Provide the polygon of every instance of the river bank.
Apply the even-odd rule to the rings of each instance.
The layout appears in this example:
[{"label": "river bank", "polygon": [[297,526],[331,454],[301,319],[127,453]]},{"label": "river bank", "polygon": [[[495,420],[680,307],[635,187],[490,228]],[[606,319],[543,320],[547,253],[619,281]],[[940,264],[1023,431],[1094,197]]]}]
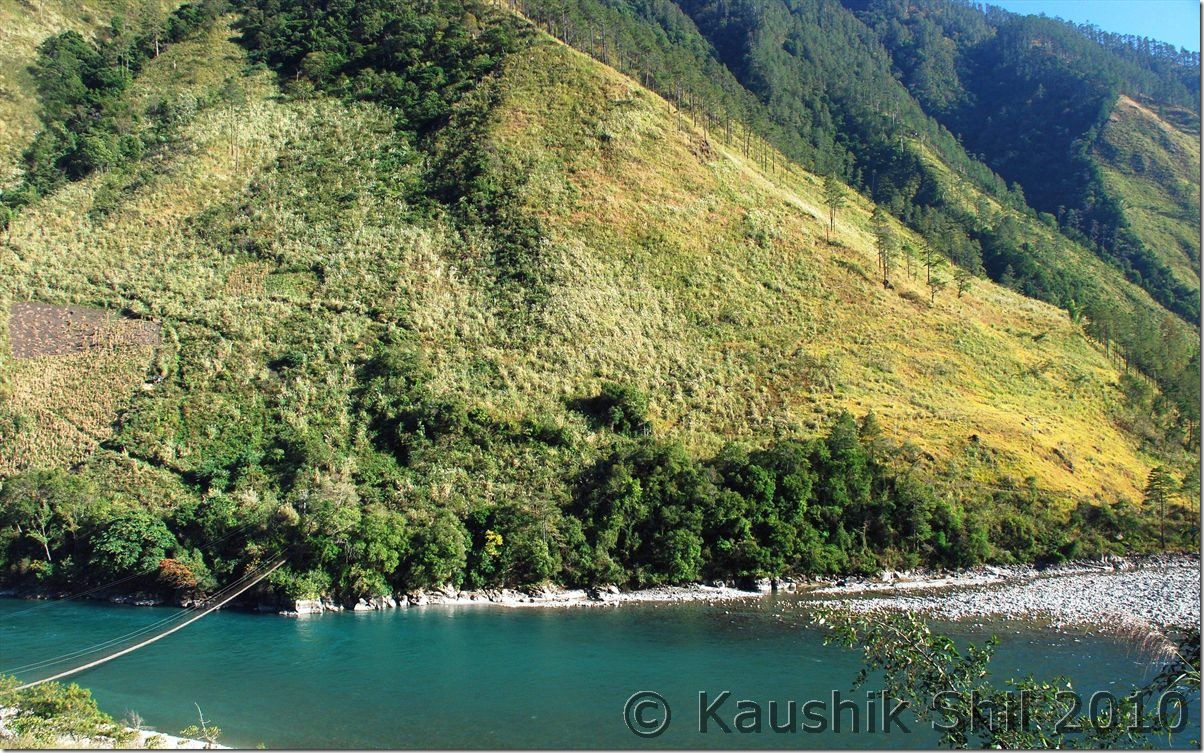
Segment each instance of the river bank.
[{"label": "river bank", "polygon": [[587,589],[574,589],[551,585],[522,589],[493,589],[458,591],[452,588],[423,590],[394,597],[364,598],[349,606],[340,605],[329,600],[298,600],[282,609],[270,604],[260,605],[259,611],[275,611],[281,615],[296,616],[332,611],[372,611],[384,609],[415,607],[433,607],[484,606],[522,608],[616,607],[625,604],[659,602],[683,603],[688,602],[718,602],[759,598],[775,589],[773,583],[766,579],[748,588],[719,584],[693,584],[682,586],[665,586],[625,591],[616,586],[605,586]]},{"label": "river bank", "polygon": [[97,722],[94,734],[60,734],[49,740],[41,740],[29,737],[24,737],[10,726],[22,713],[20,708],[9,706],[0,706],[0,747],[52,747],[60,749],[78,748],[95,749],[156,749],[179,750],[230,749],[226,746],[197,739],[167,734],[148,729],[125,726],[117,726],[112,722]]},{"label": "river bank", "polygon": [[[883,572],[872,577],[821,579],[763,579],[742,584],[720,583],[672,586],[626,591],[614,586],[584,590],[555,587],[521,590],[456,591],[452,589],[422,591],[402,597],[362,600],[350,608],[357,611],[399,607],[495,606],[517,608],[619,607],[625,604],[702,602],[715,603],[762,598],[770,594],[798,594],[800,608],[818,605],[864,610],[915,611],[944,619],[959,620],[990,617],[1045,620],[1055,627],[1087,626],[1112,632],[1200,624],[1200,561],[1198,555],[1150,555],[1141,557],[1112,557],[1040,567],[1031,565],[985,566],[954,572],[935,571]],[[282,614],[302,614],[341,609],[336,604],[298,601],[296,610]]]},{"label": "river bank", "polygon": [[1133,558],[1110,558],[1098,561],[1078,562],[1042,569],[1025,566],[978,569],[964,573],[932,577],[865,580],[817,588],[811,592],[821,598],[816,603],[861,611],[887,610],[917,612],[944,619],[959,620],[988,617],[1045,620],[1055,627],[1083,627],[1119,631],[1200,624],[1200,560],[1198,555]]},{"label": "river bank", "polygon": [[[1023,565],[977,567],[958,571],[885,571],[869,577],[764,579],[627,590],[611,585],[579,590],[552,585],[519,589],[456,590],[450,586],[342,603],[330,599],[272,600],[243,600],[235,608],[291,616],[348,611],[354,612],[420,607],[598,608],[644,603],[717,603],[761,598],[770,594],[799,594],[803,602],[860,609],[888,609],[920,612],[947,619],[988,617],[1048,619],[1057,625],[1096,624],[1102,619],[1159,626],[1200,622],[1200,562],[1198,554],[1111,557],[1045,566]],[[138,593],[98,596],[112,603],[142,606],[163,605],[161,598]],[[46,598],[46,594],[23,594],[7,591],[0,596]]]}]

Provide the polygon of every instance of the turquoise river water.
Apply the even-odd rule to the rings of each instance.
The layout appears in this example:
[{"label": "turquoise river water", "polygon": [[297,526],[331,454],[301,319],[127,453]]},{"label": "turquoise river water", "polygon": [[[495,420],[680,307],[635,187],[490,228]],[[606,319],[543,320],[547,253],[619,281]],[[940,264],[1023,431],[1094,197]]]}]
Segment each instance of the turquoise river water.
[{"label": "turquoise river water", "polygon": [[[222,742],[234,746],[301,747],[809,748],[932,747],[936,734],[908,718],[909,733],[859,730],[851,731],[851,711],[843,715],[843,731],[776,733],[769,730],[768,703],[776,700],[781,724],[788,700],[830,699],[833,690],[866,704],[865,690],[851,692],[859,654],[824,644],[822,633],[808,626],[806,599],[770,597],[747,602],[625,605],[618,608],[564,609],[443,606],[290,618],[230,611],[217,612],[157,643],[77,676],[74,681],[92,690],[102,709],[120,718],[135,710],[148,726],[173,735],[197,720],[196,703],[223,731]],[[960,642],[981,641],[996,632],[1003,641],[991,666],[996,677],[1066,674],[1080,691],[1110,690],[1117,694],[1149,674],[1149,660],[1127,640],[1085,632],[1063,634],[1034,624],[942,625]],[[0,672],[105,641],[170,616],[171,610],[72,602],[37,603],[0,599]],[[657,691],[673,710],[669,726],[656,738],[636,737],[624,722],[624,704],[637,690]],[[713,701],[726,689],[733,695],[716,712],[731,727],[741,699],[757,701],[766,713],[762,733],[725,733],[711,721],[705,734],[699,731],[699,692]],[[1200,736],[1198,696],[1191,699],[1188,728],[1168,743],[1183,748]],[[660,707],[637,710],[646,721],[658,719]],[[28,680],[49,675],[47,670],[15,673]]]}]

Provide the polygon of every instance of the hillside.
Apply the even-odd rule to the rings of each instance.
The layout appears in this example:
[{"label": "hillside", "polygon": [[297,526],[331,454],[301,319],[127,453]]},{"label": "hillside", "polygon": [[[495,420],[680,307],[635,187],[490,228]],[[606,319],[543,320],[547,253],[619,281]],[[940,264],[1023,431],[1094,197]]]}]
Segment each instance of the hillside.
[{"label": "hillside", "polygon": [[[576,272],[562,316],[575,312],[576,323],[562,334],[564,346],[607,354],[608,369],[587,361],[573,368],[568,352],[540,370],[568,381],[536,390],[565,394],[594,375],[637,384],[650,394],[657,426],[713,450],[716,438],[806,432],[847,407],[860,415],[870,409],[900,440],[913,440],[948,463],[964,453],[971,433],[1014,463],[1008,472],[1081,494],[1105,484],[1124,495],[1124,464],[1097,469],[1081,487],[1054,451],[1082,445],[1080,432],[1106,415],[1107,385],[1117,373],[1057,310],[981,281],[961,299],[950,289],[929,308],[924,283],[897,271],[894,290],[885,290],[876,276],[868,204],[858,201],[841,215],[835,244],[824,243],[819,180],[793,167],[770,177],[734,151],[663,115],[662,104],[621,77],[600,75],[595,64],[553,47],[544,66],[513,72],[507,81],[516,87],[501,107],[498,142],[516,154],[534,155],[531,208],[564,207],[566,211],[540,214],[565,248],[567,269],[597,270],[596,277]],[[1061,397],[1077,382],[1096,394],[1099,406],[1075,420]],[[573,164],[561,165],[558,154],[574,154]],[[570,210],[558,196],[577,196]],[[1034,432],[1031,421],[1055,425]]]},{"label": "hillside", "polygon": [[[1180,58],[1143,53],[1109,37],[1047,19],[1030,19],[949,0],[925,0],[909,3],[815,0],[636,2],[625,0],[523,0],[517,5],[559,38],[624,71],[689,111],[691,121],[743,141],[749,155],[749,129],[812,172],[837,175],[923,236],[924,243],[966,269],[1054,305],[1085,321],[1091,334],[1151,377],[1174,406],[1154,420],[1180,436],[1192,436],[1198,421],[1198,370],[1193,367],[1197,295],[1183,282],[1171,282],[1170,271],[1130,229],[1117,201],[1100,183],[1097,166],[1080,151],[1092,124],[1120,84],[1190,101]],[[752,152],[772,172],[773,162],[752,137]],[[1015,85],[1000,86],[991,73],[997,63]],[[1146,333],[1168,330],[1165,349]],[[1182,321],[1166,322],[1168,308]],[[1038,201],[1025,198],[1031,188]]]},{"label": "hillside", "polygon": [[[329,78],[310,56],[306,76],[286,76],[288,60],[273,58],[279,13],[224,15],[154,56],[117,96],[149,148],[134,160],[69,182],[17,211],[0,246],[5,332],[0,448],[4,578],[9,582],[84,583],[149,570],[156,588],[210,588],[276,551],[292,558],[275,587],[291,597],[334,592],[344,599],[430,585],[621,581],[639,585],[722,577],[1072,556],[1148,545],[1153,520],[1136,505],[1153,465],[1185,460],[1136,418],[1127,391],[1144,384],[1060,310],[983,279],[962,278],[939,255],[907,259],[924,241],[850,191],[828,241],[822,180],[777,154],[749,156],[635,81],[502,13],[474,5],[471,21],[446,0],[439,49],[417,34],[404,42],[444,66],[445,98],[412,97],[405,78],[383,86],[374,67]],[[875,246],[883,236],[899,241],[885,287]],[[103,309],[111,318],[62,308],[60,321],[24,302]],[[398,28],[431,28],[412,10],[402,8]],[[446,60],[481,67],[472,77]]]},{"label": "hillside", "polygon": [[168,3],[155,0],[140,3],[133,0],[88,0],[84,2],[69,0],[31,0],[24,2],[6,0],[0,3],[0,100],[3,104],[5,117],[0,126],[0,186],[8,185],[16,175],[21,153],[28,145],[39,126],[35,83],[28,68],[35,58],[37,45],[49,35],[71,29],[91,38],[109,24],[116,15],[136,16],[146,8],[164,6]]},{"label": "hillside", "polygon": [[[903,5],[887,0],[844,0],[844,4],[872,29],[891,57],[891,67],[929,114],[958,135],[965,148],[1022,191],[1029,206],[1054,218],[1063,234],[1088,247],[1152,295],[1159,304],[1194,325],[1199,317],[1199,286],[1193,279],[1184,280],[1168,263],[1158,241],[1132,226],[1122,203],[1129,197],[1101,174],[1102,165],[1093,158],[1093,148],[1122,97],[1136,97],[1178,111],[1199,122],[1199,56],[1153,40],[1113,34],[1043,16],[1014,14],[988,5],[980,6],[959,0],[919,0]],[[1187,177],[1198,192],[1199,175]]]},{"label": "hillside", "polygon": [[[1183,108],[1164,108],[1155,104],[1144,105],[1124,95],[1118,100],[1095,145],[1094,154],[1101,163],[1106,184],[1122,201],[1123,210],[1134,230],[1184,284],[1199,290],[1200,266],[1200,186],[1197,168],[1200,162],[1199,119]],[[1162,109],[1170,109],[1166,120],[1158,114]],[[1177,109],[1179,124],[1169,120]]]}]

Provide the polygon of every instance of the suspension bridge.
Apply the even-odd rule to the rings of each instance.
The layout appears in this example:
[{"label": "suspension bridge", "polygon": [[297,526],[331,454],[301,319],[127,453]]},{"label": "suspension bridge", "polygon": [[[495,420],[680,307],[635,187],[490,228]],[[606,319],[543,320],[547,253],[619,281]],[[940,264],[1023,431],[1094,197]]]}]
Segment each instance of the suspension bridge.
[{"label": "suspension bridge", "polygon": [[[42,670],[103,652],[110,652],[82,664],[41,679],[28,682],[7,692],[17,692],[69,677],[109,662],[161,640],[221,608],[269,576],[286,563],[286,557],[278,556],[251,569],[237,580],[190,607],[154,623],[113,639],[49,659],[3,670],[0,674],[12,675]],[[134,644],[119,648],[120,644],[148,635]],[[69,598],[95,593],[97,588]]]}]

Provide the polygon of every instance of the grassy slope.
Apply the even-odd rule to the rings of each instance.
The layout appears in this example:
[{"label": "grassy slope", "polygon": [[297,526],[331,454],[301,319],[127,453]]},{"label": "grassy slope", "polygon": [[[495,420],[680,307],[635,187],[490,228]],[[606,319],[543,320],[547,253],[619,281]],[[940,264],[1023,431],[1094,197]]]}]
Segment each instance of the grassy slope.
[{"label": "grassy slope", "polygon": [[[730,438],[756,440],[818,432],[841,408],[876,411],[888,433],[919,444],[932,468],[954,467],[963,478],[1035,475],[1042,487],[1080,497],[1137,497],[1150,462],[1111,421],[1117,368],[1072,328],[1062,312],[982,281],[962,300],[947,290],[930,310],[924,287],[897,272],[895,292],[874,281],[868,205],[859,200],[840,214],[836,246],[823,243],[818,179],[796,168],[770,175],[716,141],[704,148],[701,134],[668,114],[666,102],[588,58],[549,41],[510,67],[502,81],[503,101],[493,132],[498,157],[530,172],[526,200],[545,222],[551,298],[521,337],[492,307],[479,244],[459,242],[441,227],[405,224],[406,206],[388,188],[406,174],[382,173],[378,158],[397,146],[389,114],[368,105],[352,109],[328,100],[280,101],[265,74],[240,78],[246,103],[214,103],[184,128],[180,146],[146,167],[136,186],[123,176],[94,176],[21,213],[0,250],[5,297],[132,307],[164,321],[164,341],[155,366],[170,378],[138,394],[123,442],[149,461],[185,472],[220,447],[240,440],[211,433],[232,410],[248,419],[321,426],[332,436],[347,434],[352,423],[344,407],[357,365],[381,332],[402,325],[420,338],[436,375],[433,387],[501,416],[556,415],[580,436],[587,436],[581,418],[567,412],[563,398],[593,393],[602,377],[635,384],[650,394],[655,431],[706,453]],[[226,29],[178,46],[147,67],[140,90],[193,94],[203,100],[243,62]],[[521,458],[506,458],[487,483],[449,467],[446,494],[505,494],[505,483],[522,483]],[[291,346],[309,349],[310,366],[282,376],[265,365]],[[87,216],[99,192],[115,182],[127,199],[103,220]],[[260,255],[230,250],[221,242],[235,225],[249,226]]]},{"label": "grassy slope", "polygon": [[1096,145],[1095,155],[1100,162],[1109,189],[1123,199],[1126,215],[1138,235],[1182,281],[1198,291],[1200,270],[1200,186],[1198,170],[1200,160],[1199,123],[1176,126],[1159,116],[1157,111],[1123,95],[1118,101]]},{"label": "grassy slope", "polygon": [[1006,216],[1022,227],[1024,237],[1034,240],[1030,252],[1039,264],[1056,257],[1058,265],[1077,272],[1094,287],[1095,294],[1111,302],[1126,316],[1144,315],[1148,320],[1160,321],[1189,340],[1199,337],[1192,326],[1168,313],[1145,291],[1132,283],[1117,269],[1083,246],[1069,239],[1050,226],[1000,203],[951,170],[932,150],[921,144],[915,144],[919,154],[930,166],[946,192],[964,211],[981,215],[984,211],[994,217]]},{"label": "grassy slope", "polygon": [[[72,29],[88,37],[109,24],[113,17],[146,5],[133,0],[0,0],[0,103],[4,116],[0,121],[0,188],[17,176],[16,169],[21,154],[38,128],[38,109],[32,78],[27,69],[35,58],[37,46],[48,36]],[[177,3],[165,1],[159,5],[168,7]]]},{"label": "grassy slope", "polygon": [[[188,318],[209,285],[221,285],[222,261],[191,254],[177,255],[182,220],[231,193],[239,193],[258,161],[274,154],[272,129],[282,124],[280,112],[265,100],[270,91],[263,75],[243,85],[256,93],[255,102],[198,119],[180,148],[188,157],[147,161],[136,176],[122,174],[98,175],[84,183],[72,184],[22,213],[0,247],[4,270],[0,280],[0,296],[7,310],[10,300],[32,300],[134,309],[166,320],[161,358],[171,359],[178,344],[178,319]],[[147,375],[149,354],[142,349],[16,361],[8,357],[6,317],[2,318],[0,396],[8,408],[28,419],[16,437],[6,438],[0,458],[0,473],[20,469],[31,461],[39,465],[76,461],[110,435],[115,416]],[[237,76],[244,62],[238,49],[228,41],[230,28],[216,28],[209,38],[172,47],[151,64],[131,95],[140,98],[150,90],[203,97],[228,76]],[[149,182],[147,189],[133,191],[118,210],[104,219],[90,215],[97,200],[137,180]],[[237,125],[238,118],[254,118],[257,132]],[[76,415],[88,416],[87,424],[69,420]],[[162,374],[167,368],[161,361],[152,367]],[[43,415],[62,419],[43,422]]]},{"label": "grassy slope", "polygon": [[[564,278],[548,320],[551,339],[523,365],[531,392],[561,392],[594,375],[634,382],[653,395],[658,430],[684,437],[693,445],[711,447],[723,436],[806,432],[843,407],[876,411],[890,432],[921,445],[941,462],[969,463],[968,436],[976,433],[1003,469],[1021,475],[1033,473],[1044,486],[1086,496],[1094,493],[1135,495],[1145,463],[1106,418],[1116,372],[1091,345],[1073,332],[1063,313],[981,281],[963,300],[944,292],[932,310],[899,296],[905,290],[926,293],[918,280],[890,291],[859,273],[875,266],[864,201],[842,212],[839,248],[823,243],[818,180],[796,168],[770,176],[713,141],[714,157],[700,158],[700,133],[678,128],[663,101],[615,73],[557,45],[538,50],[545,63],[512,68],[497,140],[508,152],[534,160],[529,202],[551,227]],[[1071,457],[1076,471],[1071,474],[1056,453]]]}]

